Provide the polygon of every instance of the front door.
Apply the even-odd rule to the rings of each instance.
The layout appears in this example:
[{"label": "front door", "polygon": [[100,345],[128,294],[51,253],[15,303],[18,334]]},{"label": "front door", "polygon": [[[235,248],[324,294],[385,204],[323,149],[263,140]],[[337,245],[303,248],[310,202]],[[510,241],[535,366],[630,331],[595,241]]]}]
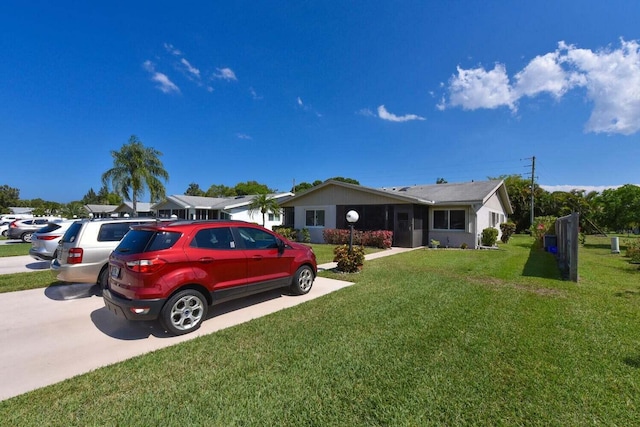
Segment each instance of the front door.
[{"label": "front door", "polygon": [[412,233],[413,229],[412,224],[412,212],[411,207],[398,206],[395,210],[394,227],[394,246],[403,247],[412,247]]}]

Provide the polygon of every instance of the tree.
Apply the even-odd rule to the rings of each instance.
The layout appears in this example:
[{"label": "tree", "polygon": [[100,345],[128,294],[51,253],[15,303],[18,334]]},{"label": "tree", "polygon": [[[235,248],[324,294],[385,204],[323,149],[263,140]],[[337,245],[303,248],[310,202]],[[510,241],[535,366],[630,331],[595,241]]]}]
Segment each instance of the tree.
[{"label": "tree", "polygon": [[11,187],[7,185],[2,185],[0,188],[0,213],[9,213],[9,207],[18,205],[19,197],[19,190]]},{"label": "tree", "polygon": [[205,194],[206,197],[214,197],[212,198],[221,197],[232,197],[237,195],[235,189],[224,185],[216,185],[214,184],[209,187]]},{"label": "tree", "polygon": [[443,178],[439,178],[441,177],[437,178],[436,183],[437,184],[446,184],[448,181]]},{"label": "tree", "polygon": [[595,199],[600,206],[597,216],[600,224],[611,230],[621,231],[631,228],[640,224],[640,187],[632,184],[627,184],[615,189],[606,189]]},{"label": "tree", "polygon": [[264,194],[273,193],[276,191],[271,189],[266,185],[258,183],[257,181],[248,181],[236,184],[234,188],[237,195],[249,195]]},{"label": "tree", "polygon": [[351,178],[338,177],[335,177],[327,179],[330,180],[338,181],[350,184],[359,185],[360,185],[359,181]]},{"label": "tree", "polygon": [[165,197],[165,188],[159,178],[168,180],[169,176],[159,157],[162,153],[150,147],[145,147],[136,136],[132,135],[129,140],[128,144],[123,145],[120,151],[110,151],[114,161],[114,167],[105,172],[102,176],[103,185],[108,185],[111,181],[115,193],[121,196],[128,201],[132,201],[134,215],[137,215],[137,202],[145,193],[145,186],[149,190],[151,202],[157,202]]},{"label": "tree", "polygon": [[301,183],[296,185],[292,188],[291,192],[296,193],[301,193],[310,189],[313,188],[313,184],[307,182],[303,182]]},{"label": "tree", "polygon": [[201,190],[198,184],[194,182],[192,182],[187,189],[184,194],[186,195],[193,196],[205,196],[205,191]]},{"label": "tree", "polygon": [[280,207],[277,201],[273,198],[266,194],[258,194],[252,201],[249,206],[249,211],[252,216],[254,213],[259,211],[262,215],[263,223],[263,227],[266,223],[266,215],[269,211],[275,214],[280,214]]}]

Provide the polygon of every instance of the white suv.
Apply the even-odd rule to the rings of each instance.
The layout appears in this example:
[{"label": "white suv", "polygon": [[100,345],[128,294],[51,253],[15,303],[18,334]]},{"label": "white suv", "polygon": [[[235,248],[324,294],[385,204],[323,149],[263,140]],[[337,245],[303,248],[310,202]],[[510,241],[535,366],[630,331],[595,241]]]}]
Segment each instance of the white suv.
[{"label": "white suv", "polygon": [[114,250],[132,225],[144,224],[159,221],[155,218],[112,218],[108,219],[80,220],[73,223],[60,240],[57,250],[57,256],[52,262],[50,267],[57,280],[72,283],[98,283],[103,289],[107,286],[108,278],[108,261],[110,253]]}]

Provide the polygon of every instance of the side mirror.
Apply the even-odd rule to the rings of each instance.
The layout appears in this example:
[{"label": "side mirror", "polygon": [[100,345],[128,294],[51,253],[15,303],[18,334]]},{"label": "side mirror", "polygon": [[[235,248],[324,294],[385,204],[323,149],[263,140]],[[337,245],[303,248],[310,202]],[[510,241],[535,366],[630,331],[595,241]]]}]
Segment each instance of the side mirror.
[{"label": "side mirror", "polygon": [[281,239],[277,238],[276,241],[277,246],[278,250],[279,253],[283,253],[285,249],[285,244]]}]

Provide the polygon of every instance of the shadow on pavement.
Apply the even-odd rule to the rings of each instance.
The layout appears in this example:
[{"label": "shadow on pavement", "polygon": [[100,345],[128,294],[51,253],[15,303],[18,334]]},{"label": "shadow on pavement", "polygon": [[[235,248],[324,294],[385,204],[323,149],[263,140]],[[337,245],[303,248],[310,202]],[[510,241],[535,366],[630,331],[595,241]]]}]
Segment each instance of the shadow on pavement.
[{"label": "shadow on pavement", "polygon": [[26,265],[26,268],[32,270],[49,270],[50,266],[50,261],[36,261]]},{"label": "shadow on pavement", "polygon": [[[101,307],[91,313],[91,319],[97,329],[106,335],[119,340],[136,340],[145,339],[151,336],[158,338],[171,338],[174,336],[165,332],[158,321],[129,321],[123,317],[116,316],[105,307]],[[206,322],[212,321],[211,319],[269,301],[284,297],[288,295],[284,290],[275,290],[255,295],[223,303],[209,307]]]},{"label": "shadow on pavement", "polygon": [[101,298],[102,294],[101,290],[97,284],[85,283],[75,283],[73,284],[55,284],[44,289],[45,296],[52,300],[59,301],[64,301],[97,296]]}]

